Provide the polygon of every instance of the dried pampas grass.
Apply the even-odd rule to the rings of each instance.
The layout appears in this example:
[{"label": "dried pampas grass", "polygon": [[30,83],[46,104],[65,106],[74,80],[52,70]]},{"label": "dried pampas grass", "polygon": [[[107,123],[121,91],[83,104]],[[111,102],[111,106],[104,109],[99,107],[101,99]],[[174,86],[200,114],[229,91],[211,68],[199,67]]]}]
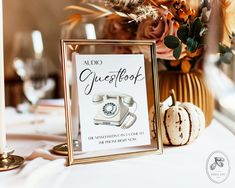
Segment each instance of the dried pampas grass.
[{"label": "dried pampas grass", "polygon": [[105,4],[106,6],[111,8],[115,10],[120,12],[129,13],[133,12],[133,11],[136,7],[141,6],[144,2],[146,0],[105,0]]},{"label": "dried pampas grass", "polygon": [[153,6],[149,5],[142,5],[144,6],[140,6],[136,8],[132,14],[129,14],[129,17],[135,21],[138,22],[140,22],[145,19],[150,18],[154,19],[155,21],[159,16],[157,11]]},{"label": "dried pampas grass", "polygon": [[114,6],[131,6],[138,5],[144,2],[144,0],[106,0],[106,2]]}]

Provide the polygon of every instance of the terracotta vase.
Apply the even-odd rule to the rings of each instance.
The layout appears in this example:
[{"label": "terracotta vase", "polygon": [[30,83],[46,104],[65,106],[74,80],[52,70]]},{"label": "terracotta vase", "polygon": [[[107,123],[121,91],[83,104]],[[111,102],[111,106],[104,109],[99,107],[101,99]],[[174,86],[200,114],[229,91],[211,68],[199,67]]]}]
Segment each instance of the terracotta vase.
[{"label": "terracotta vase", "polygon": [[201,108],[205,115],[206,121],[206,127],[207,125],[208,127],[211,122],[213,117],[214,103],[214,98],[212,94],[209,90],[206,84],[202,71],[198,70],[194,70],[188,73],[184,73],[175,71],[163,71],[159,72],[159,85],[160,101],[164,101],[169,95],[169,91],[174,88],[177,100],[177,101],[184,102],[191,102],[200,108]]}]

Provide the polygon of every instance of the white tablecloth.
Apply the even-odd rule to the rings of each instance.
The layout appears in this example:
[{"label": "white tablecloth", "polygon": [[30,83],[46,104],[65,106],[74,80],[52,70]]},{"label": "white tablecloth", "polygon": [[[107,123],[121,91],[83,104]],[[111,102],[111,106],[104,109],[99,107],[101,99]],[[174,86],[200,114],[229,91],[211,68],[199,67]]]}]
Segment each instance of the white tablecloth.
[{"label": "white tablecloth", "polygon": [[[122,188],[133,187],[137,188],[150,187],[162,187],[166,188],[179,187],[188,187],[192,188],[205,187],[216,187],[231,188],[235,186],[235,135],[214,119],[211,126],[205,130],[203,134],[193,143],[189,145],[181,147],[164,147],[164,155],[150,155],[134,158],[89,164],[77,165],[66,167],[66,159],[60,156],[53,155],[48,151],[56,144],[65,142],[65,129],[63,112],[62,111],[51,114],[18,114],[12,109],[8,108],[6,117],[8,134],[7,141],[8,145],[14,147],[15,153],[26,158],[25,164],[20,168],[10,171],[0,172],[0,188],[68,188],[72,187],[87,188]],[[221,184],[215,184],[207,177],[206,170],[206,161],[209,155],[216,150],[223,151],[228,157],[230,162],[231,170],[230,174],[227,180]]]}]

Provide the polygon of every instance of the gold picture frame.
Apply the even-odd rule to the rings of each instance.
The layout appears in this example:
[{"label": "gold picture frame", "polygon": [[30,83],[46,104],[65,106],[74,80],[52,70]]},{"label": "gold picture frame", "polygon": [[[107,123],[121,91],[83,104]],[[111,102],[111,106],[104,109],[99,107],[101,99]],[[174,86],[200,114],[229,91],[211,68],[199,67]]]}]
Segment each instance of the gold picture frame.
[{"label": "gold picture frame", "polygon": [[[61,51],[64,88],[65,109],[66,123],[66,130],[68,150],[68,165],[101,161],[117,159],[135,156],[148,153],[162,154],[163,149],[162,142],[159,111],[159,103],[160,105],[158,87],[158,71],[156,61],[156,50],[155,41],[151,40],[83,40],[63,39],[61,42]],[[121,148],[107,149],[99,151],[89,151],[84,152],[81,150],[78,151],[79,145],[82,144],[80,139],[74,139],[73,130],[76,129],[75,133],[79,128],[79,133],[74,135],[81,135],[80,124],[80,115],[79,111],[76,111],[77,117],[74,116],[72,104],[77,104],[76,109],[80,110],[79,106],[77,89],[73,89],[74,84],[71,84],[71,73],[75,69],[70,67],[73,60],[73,54],[118,54],[133,54],[128,52],[128,49],[134,49],[135,54],[143,54],[144,58],[144,63],[146,79],[146,90],[147,102],[146,100],[149,123],[149,128],[150,144],[146,145]],[[144,53],[141,52],[141,47],[145,48]],[[77,120],[76,123],[73,123],[74,119]],[[76,98],[77,102],[73,102]]]}]

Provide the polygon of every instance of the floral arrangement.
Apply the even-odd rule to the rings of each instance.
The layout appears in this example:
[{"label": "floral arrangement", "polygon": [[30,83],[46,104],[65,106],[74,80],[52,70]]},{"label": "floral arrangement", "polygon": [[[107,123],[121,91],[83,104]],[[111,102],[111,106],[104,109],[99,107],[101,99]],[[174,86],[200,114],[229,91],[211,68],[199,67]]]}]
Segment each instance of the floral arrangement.
[{"label": "floral arrangement", "polygon": [[[104,28],[104,38],[111,39],[137,40],[148,39],[154,39],[156,42],[156,55],[168,70],[176,70],[184,72],[188,72],[202,62],[207,47],[206,43],[209,30],[209,22],[212,16],[216,16],[213,13],[214,2],[218,4],[222,7],[221,17],[226,21],[223,25],[224,29],[218,44],[220,50],[221,60],[224,62],[231,62],[234,57],[233,47],[231,49],[232,30],[231,25],[235,27],[234,19],[226,19],[229,14],[234,14],[233,8],[235,3],[231,0],[202,0],[130,0],[99,0],[82,1],[79,5],[75,5],[66,7],[67,10],[76,10],[76,13],[71,15],[66,22],[72,27],[81,22],[85,22],[90,19],[96,19],[105,18],[106,22]],[[128,48],[130,49],[123,49],[135,53],[139,51],[144,53],[145,49],[138,49]]]}]

